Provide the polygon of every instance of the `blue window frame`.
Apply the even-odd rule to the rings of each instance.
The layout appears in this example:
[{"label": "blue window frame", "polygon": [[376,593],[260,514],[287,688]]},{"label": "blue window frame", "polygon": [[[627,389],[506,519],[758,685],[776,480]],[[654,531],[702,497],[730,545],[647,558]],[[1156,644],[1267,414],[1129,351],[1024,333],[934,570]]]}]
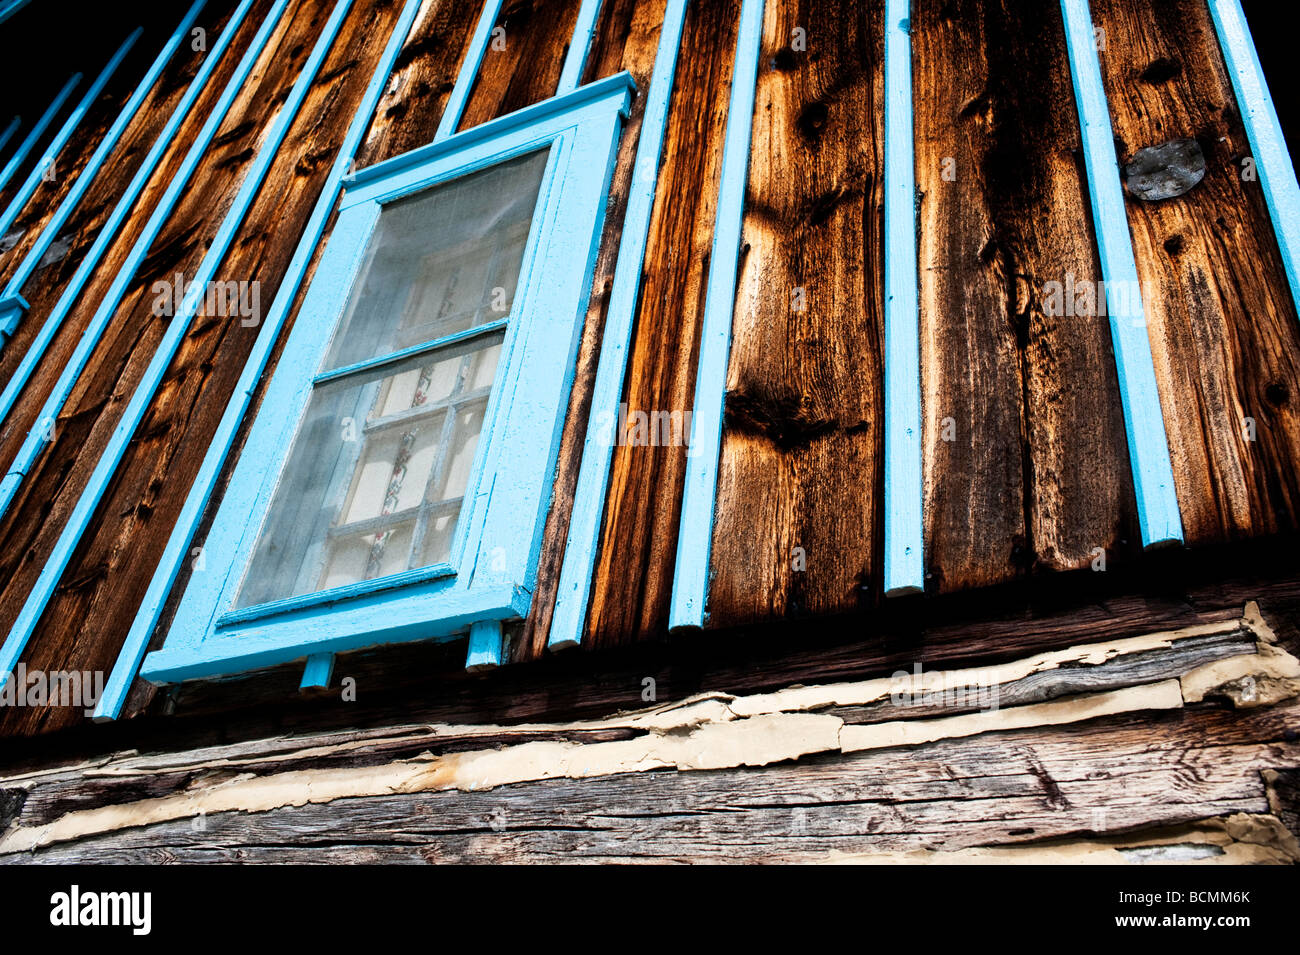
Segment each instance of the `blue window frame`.
[{"label": "blue window frame", "polygon": [[[156,684],[219,676],[378,644],[454,638],[472,630],[476,637],[528,612],[559,445],[600,236],[609,181],[634,84],[625,72],[368,168],[347,179],[336,223],[183,596],[163,647],[145,658],[140,675]],[[298,502],[297,485],[278,491],[314,467],[300,464],[313,416],[332,391],[353,391],[329,408],[372,406],[376,387],[388,387],[399,372],[412,379],[434,359],[461,361],[461,382],[428,407],[404,409],[388,419],[340,423],[345,443],[347,428],[412,432],[408,422],[441,413],[444,449],[458,401],[475,403],[482,422],[471,466],[461,462],[460,496],[448,504],[419,490],[436,482],[431,475],[383,514],[365,513],[358,524],[333,513],[329,530],[312,535],[283,502]],[[351,338],[359,301],[377,286],[370,273],[386,235],[419,235],[408,225],[431,213],[453,231],[459,223],[433,196],[475,192],[493,195],[496,181],[520,181],[531,217],[498,215],[510,236],[519,276],[502,314],[478,313],[460,326],[425,322],[426,337],[384,335],[379,346],[357,351]],[[293,574],[271,570],[276,541],[300,532],[318,548],[328,534],[369,532],[366,547],[391,539],[397,519],[425,527],[455,504],[454,535],[429,551],[436,559],[394,558],[378,573],[372,549],[358,580],[301,570],[308,558],[295,550]],[[463,388],[471,357],[500,345],[490,389],[482,377]],[[342,501],[360,472],[355,450],[352,463],[319,478]],[[405,217],[406,231],[390,226]],[[418,554],[410,542],[401,553]]]}]

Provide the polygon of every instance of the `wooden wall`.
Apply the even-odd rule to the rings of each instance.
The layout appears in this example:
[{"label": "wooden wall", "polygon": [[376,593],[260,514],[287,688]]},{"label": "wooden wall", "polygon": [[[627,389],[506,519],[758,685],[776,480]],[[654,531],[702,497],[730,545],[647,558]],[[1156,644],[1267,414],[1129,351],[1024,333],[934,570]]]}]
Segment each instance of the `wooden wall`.
[{"label": "wooden wall", "polygon": [[[1045,282],[1101,278],[1059,7],[1030,0],[914,0],[912,24],[923,375],[927,589],[939,596],[1087,569],[1102,548],[1116,573],[1141,572],[1131,480],[1106,317],[1049,316],[1042,302]],[[766,0],[714,534],[710,626],[729,629],[806,617],[882,614],[882,302],[883,0]],[[1188,541],[1194,548],[1298,529],[1300,430],[1295,419],[1300,334],[1258,184],[1238,175],[1247,146],[1205,7],[1197,0],[1093,1],[1108,42],[1101,58],[1121,157],[1166,138],[1197,136],[1211,171],[1185,198],[1128,206]],[[295,0],[153,247],[0,529],[0,633],[13,623],[159,341],[166,321],[150,314],[152,282],[195,270],[330,9],[326,0]],[[214,318],[191,328],[22,659],[34,669],[111,667],[257,332]],[[740,0],[695,0],[688,5],[622,401],[632,413],[691,409]],[[267,309],[401,5],[398,0],[356,0],[216,278],[258,282]],[[664,7],[663,0],[605,0],[583,81],[629,70],[639,87],[618,160],[563,440],[532,613],[511,644],[516,663],[544,656],[627,191]],[[584,646],[602,650],[665,635],[687,447],[621,445],[615,451]],[[481,9],[476,3],[425,0],[356,160],[364,167],[428,142],[437,128]],[[259,1],[0,432],[0,466],[11,462],[72,350],[271,3]],[[487,51],[461,129],[552,96],[576,20],[579,0],[507,0],[498,19],[506,47]],[[11,373],[201,59],[183,45],[69,224],[70,254],[36,274],[25,290],[33,310],[0,356],[0,378]],[[59,165],[73,170],[112,119],[129,83],[107,92]],[[0,734],[48,732],[81,720],[79,712],[31,709],[0,712]],[[212,41],[234,4],[213,0],[201,19]],[[20,219],[29,233],[49,214],[48,196]],[[0,279],[15,268],[26,236],[0,260]],[[152,707],[153,691],[138,685],[128,711]],[[1240,418],[1255,418],[1256,441],[1243,441]]]}]

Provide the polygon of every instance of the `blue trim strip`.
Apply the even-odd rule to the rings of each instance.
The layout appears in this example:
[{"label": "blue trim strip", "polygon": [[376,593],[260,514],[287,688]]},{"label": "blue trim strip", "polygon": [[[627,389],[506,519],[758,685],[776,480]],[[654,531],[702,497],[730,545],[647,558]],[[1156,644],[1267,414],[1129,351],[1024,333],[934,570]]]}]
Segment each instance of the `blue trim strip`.
[{"label": "blue trim strip", "polygon": [[[7,299],[18,294],[33,273],[90,186],[110,153],[115,149],[122,134],[135,116],[169,61],[187,35],[207,0],[195,0],[191,6],[90,157],[54,214],[45,225],[41,234],[11,277],[0,298]],[[26,309],[10,309],[7,315],[0,310],[0,349],[3,349],[4,335],[11,335]],[[137,30],[128,44],[142,32]],[[125,54],[125,45],[120,53]]]},{"label": "blue trim strip", "polygon": [[[253,0],[242,0],[216,42],[208,52],[189,86],[89,249],[25,352],[19,365],[0,395],[0,422],[7,418],[25,385],[35,370],[107,250],[117,238],[119,228],[135,208],[135,204],[175,139],[177,133],[239,29],[252,5]],[[90,341],[83,337],[83,344],[90,349],[103,331],[101,326]],[[89,355],[87,351],[71,363],[79,369]],[[0,514],[7,506],[8,498],[0,493]],[[117,301],[103,319],[106,324],[116,307]],[[68,378],[69,386],[75,382],[76,374]],[[172,197],[173,204],[180,194],[178,190]],[[159,218],[155,224],[160,228],[163,221]],[[46,414],[44,420],[53,421]]]},{"label": "blue trim strip", "polygon": [[[0,485],[0,516],[7,512],[23,479],[44,449],[49,433],[104,332],[114,317],[139,268],[182,194],[234,101],[275,30],[289,0],[277,0],[272,8],[192,145],[84,331],[45,404],[34,428],[29,433]],[[12,395],[6,390],[4,399],[11,403],[17,396],[16,388]]]},{"label": "blue trim strip", "polygon": [[1183,542],[1182,528],[1171,463],[1124,200],[1109,113],[1087,0],[1061,0],[1068,52],[1081,129],[1097,243],[1106,289],[1107,307],[1126,428],[1131,467],[1144,547]]},{"label": "blue trim strip", "polygon": [[503,659],[503,647],[504,641],[501,622],[497,620],[483,620],[471,624],[465,669],[469,672],[480,672],[499,667]]},{"label": "blue trim strip", "polygon": [[6,147],[9,141],[21,125],[20,117],[15,115],[2,133],[0,133],[0,152]]},{"label": "blue trim strip", "polygon": [[[22,480],[43,451],[49,434],[77,381],[126,294],[148,252],[181,196],[230,109],[282,17],[289,0],[276,0],[225,88],[168,186],[108,289],[43,406],[35,427],[30,431],[0,484],[0,517],[7,513]],[[5,400],[11,403],[17,396],[17,387],[11,395],[5,390]]]},{"label": "blue trim strip", "polygon": [[708,587],[716,489],[740,245],[765,0],[744,0],[741,10],[728,113],[714,233],[701,334],[690,445],[684,485],[669,621],[669,628],[703,627]]},{"label": "blue trim strip", "polygon": [[342,188],[342,182],[374,114],[390,74],[419,9],[421,0],[407,0],[344,138],[330,174],[309,219],[209,447],[145,595],[99,701],[93,718],[100,721],[117,719],[162,612],[165,601],[190,550],[191,543],[274,346],[291,309]]},{"label": "blue trim strip", "polygon": [[0,218],[0,235],[6,234],[42,181],[46,170],[53,166],[58,156],[131,49],[143,32],[143,28],[137,27],[121,45],[68,117]]},{"label": "blue trim strip", "polygon": [[503,620],[524,617],[528,612],[530,600],[528,593],[515,587],[504,586],[483,592],[454,594],[437,617],[397,626],[377,640],[373,633],[361,630],[323,639],[308,629],[251,631],[230,646],[229,655],[214,657],[210,648],[200,644],[164,648],[149,655],[141,672],[141,678],[156,684],[172,683],[230,675],[301,660],[317,654],[331,654],[376,646],[423,641],[446,642],[463,638],[467,629],[478,620]]},{"label": "blue trim strip", "polygon": [[1255,47],[1250,30],[1239,0],[1210,0],[1209,6],[1242,118],[1256,161],[1256,168],[1269,210],[1294,302],[1300,308],[1300,189],[1293,164]]},{"label": "blue trim strip", "polygon": [[12,177],[20,167],[83,77],[83,73],[77,72],[72,75],[64,85],[33,128],[29,132],[13,155],[0,173],[0,189],[4,188]]},{"label": "blue trim strip", "polygon": [[300,685],[300,690],[328,687],[332,676],[335,659],[335,655],[331,653],[311,654],[307,659]]},{"label": "blue trim strip", "polygon": [[503,0],[485,0],[484,7],[459,72],[433,140],[435,143],[443,141],[456,133],[482,61],[488,47],[496,20],[503,4]]},{"label": "blue trim strip", "polygon": [[[16,663],[109,484],[126,449],[143,418],[195,315],[200,309],[208,282],[212,280],[223,260],[329,50],[353,0],[338,0],[310,55],[260,147],[224,219],[199,266],[179,311],[168,323],[160,343],[47,560],[0,653],[0,662]],[[12,666],[0,665],[0,673],[12,671]]]},{"label": "blue trim strip", "polygon": [[6,0],[6,2],[0,3],[0,23],[3,23],[26,6],[31,0]]},{"label": "blue trim strip", "polygon": [[585,68],[602,5],[602,0],[582,0],[556,92],[557,96],[570,92],[579,86]]},{"label": "blue trim strip", "polygon": [[884,592],[887,597],[922,592],[924,586],[923,510],[919,295],[913,121],[913,85],[910,36],[910,0],[887,0],[885,12],[885,166],[884,174],[885,284],[884,440],[885,444],[884,507]]},{"label": "blue trim strip", "polygon": [[638,143],[634,173],[626,205],[615,274],[611,286],[580,469],[575,491],[562,570],[547,644],[552,650],[579,644],[585,625],[615,440],[615,424],[603,429],[601,417],[616,415],[623,388],[658,177],[686,10],[689,0],[667,0]]}]

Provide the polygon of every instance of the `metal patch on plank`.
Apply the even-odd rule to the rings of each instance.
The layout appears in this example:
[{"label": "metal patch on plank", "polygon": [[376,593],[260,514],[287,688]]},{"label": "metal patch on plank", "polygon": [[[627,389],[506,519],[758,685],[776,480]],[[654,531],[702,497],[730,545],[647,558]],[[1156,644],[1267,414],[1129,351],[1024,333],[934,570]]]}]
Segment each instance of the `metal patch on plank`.
[{"label": "metal patch on plank", "polygon": [[1184,195],[1204,178],[1206,170],[1205,158],[1196,139],[1183,138],[1140,149],[1125,168],[1126,187],[1131,195],[1146,201],[1158,201]]}]

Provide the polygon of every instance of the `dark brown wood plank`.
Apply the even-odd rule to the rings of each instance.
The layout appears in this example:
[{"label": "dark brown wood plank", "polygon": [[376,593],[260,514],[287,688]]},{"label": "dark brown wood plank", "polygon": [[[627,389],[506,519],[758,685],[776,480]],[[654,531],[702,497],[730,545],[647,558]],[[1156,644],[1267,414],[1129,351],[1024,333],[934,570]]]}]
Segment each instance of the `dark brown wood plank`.
[{"label": "dark brown wood plank", "polygon": [[882,208],[883,116],[883,2],[846,0],[785,0],[766,4],[742,246],[744,254],[735,313],[713,541],[709,625],[728,626],[788,615],[842,613],[867,605],[878,588],[882,503],[883,407]]},{"label": "dark brown wood plank", "polygon": [[1300,328],[1259,181],[1243,179],[1243,161],[1251,152],[1207,5],[1197,0],[1098,0],[1092,7],[1095,24],[1105,31],[1106,49],[1099,57],[1122,164],[1138,150],[1174,139],[1195,138],[1204,153],[1207,169],[1204,179],[1183,196],[1151,203],[1128,196],[1127,207],[1186,538],[1192,545],[1300,529]]},{"label": "dark brown wood plank", "polygon": [[630,426],[614,451],[584,647],[610,646],[662,633],[666,628],[687,447],[634,442],[635,412],[686,413],[692,408],[697,344],[710,254],[739,5],[733,2],[699,2],[689,6],[664,144],[664,153],[649,234],[642,288],[623,392]]},{"label": "dark brown wood plank", "polygon": [[506,0],[494,26],[493,40],[486,51],[458,128],[464,130],[548,98],[555,93],[580,6],[579,0]]},{"label": "dark brown wood plank", "polygon": [[588,63],[589,81],[626,70],[635,78],[638,90],[625,126],[611,183],[602,238],[562,437],[551,506],[546,523],[531,611],[517,639],[511,642],[511,662],[537,659],[545,652],[567,537],[600,350],[601,339],[617,258],[648,88],[653,70],[664,6],[662,0],[620,0],[603,8]]},{"label": "dark brown wood plank", "polygon": [[1101,547],[1112,561],[1130,551],[1136,540],[1136,522],[1124,427],[1106,316],[1047,315],[1046,283],[1101,279],[1090,222],[1077,119],[1059,8],[1036,0],[919,0],[913,12],[916,166],[920,202],[920,271],[926,551],[930,587],[942,592],[1003,582],[1032,571],[1087,567]]}]

